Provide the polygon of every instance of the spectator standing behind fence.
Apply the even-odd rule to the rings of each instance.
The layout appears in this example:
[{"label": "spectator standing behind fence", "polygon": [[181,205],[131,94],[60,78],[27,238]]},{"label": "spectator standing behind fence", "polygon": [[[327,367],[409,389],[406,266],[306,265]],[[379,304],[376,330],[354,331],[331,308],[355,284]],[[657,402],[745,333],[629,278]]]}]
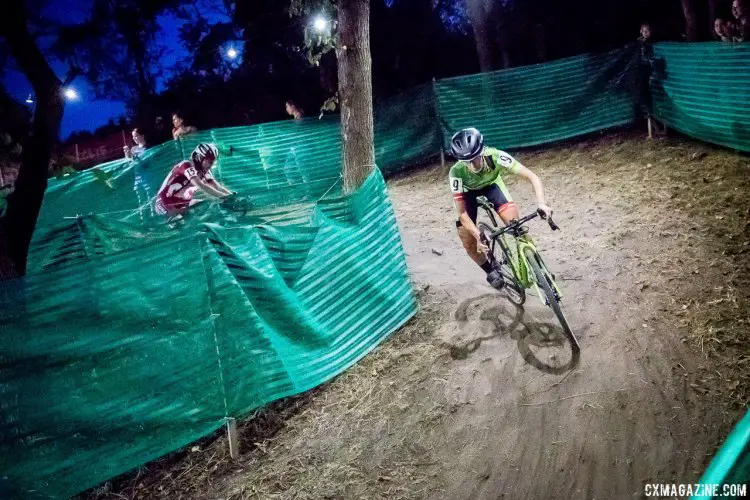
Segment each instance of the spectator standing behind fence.
[{"label": "spectator standing behind fence", "polygon": [[133,189],[138,200],[138,212],[143,222],[145,216],[154,216],[154,211],[151,202],[152,192],[147,163],[143,161],[147,149],[146,138],[138,128],[134,128],[132,132],[134,147],[124,146],[125,157],[133,161]]},{"label": "spectator standing behind fence", "polygon": [[[307,199],[309,192],[308,179],[304,170],[300,164],[297,151],[294,145],[291,145],[289,150],[284,160],[283,168],[286,179],[288,185],[293,186],[295,190],[299,193],[298,196]],[[303,125],[304,112],[293,100],[287,100],[285,104],[286,111],[288,115],[293,117],[296,123]],[[296,127],[294,133],[301,134],[304,130]]]},{"label": "spectator standing behind fence", "polygon": [[748,35],[750,35],[750,16],[744,4],[741,0],[733,0],[731,12],[735,19],[734,27],[736,31],[734,38],[733,36],[734,41],[741,42],[747,40]]},{"label": "spectator standing behind fence", "polygon": [[198,131],[196,127],[186,125],[184,120],[179,113],[173,113],[172,120],[174,127],[172,131],[172,135],[175,140],[182,136]]},{"label": "spectator standing behind fence", "polygon": [[649,24],[647,23],[643,23],[640,28],[640,36],[637,40],[642,43],[649,42],[650,42],[651,36],[651,29]]},{"label": "spectator standing behind fence", "polygon": [[144,135],[140,132],[138,128],[134,128],[132,132],[132,138],[135,146],[131,147],[126,145],[123,149],[126,158],[131,159],[138,159],[142,156],[146,149],[146,143]]},{"label": "spectator standing behind fence", "polygon": [[652,104],[651,99],[650,82],[653,71],[653,48],[651,42],[651,29],[649,23],[643,23],[640,28],[640,35],[638,39],[640,54],[637,76],[636,91],[637,107],[636,111],[639,118],[650,118]]},{"label": "spectator standing behind fence", "polygon": [[304,114],[302,110],[297,106],[295,102],[291,100],[287,100],[285,104],[287,114],[294,117],[295,120],[300,120],[304,118]]},{"label": "spectator standing behind fence", "polygon": [[649,23],[642,23],[640,29],[640,34],[638,41],[640,51],[637,70],[635,73],[636,115],[639,118],[646,118],[649,138],[653,137],[654,132],[658,135],[662,135],[666,134],[666,126],[660,126],[658,121],[653,117],[653,104],[651,87],[657,77],[656,64],[653,49],[652,31]]},{"label": "spectator standing behind fence", "polygon": [[135,145],[132,147],[124,146],[125,157],[133,161],[134,181],[134,190],[137,197],[139,208],[139,212],[142,222],[146,215],[154,216],[151,200],[152,198],[152,191],[149,179],[149,175],[146,162],[142,161],[147,148],[145,136],[141,133],[139,129],[135,128],[132,132],[132,138]]},{"label": "spectator standing behind fence", "polygon": [[714,27],[715,33],[720,40],[724,42],[734,42],[738,34],[732,22],[719,18],[715,19]]}]

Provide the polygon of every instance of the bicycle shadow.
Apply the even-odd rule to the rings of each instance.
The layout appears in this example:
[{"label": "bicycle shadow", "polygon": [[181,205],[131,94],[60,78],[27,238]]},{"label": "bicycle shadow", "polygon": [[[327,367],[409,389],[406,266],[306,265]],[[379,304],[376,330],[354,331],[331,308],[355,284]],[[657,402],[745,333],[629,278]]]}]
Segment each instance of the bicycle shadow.
[{"label": "bicycle shadow", "polygon": [[[482,342],[508,334],[511,338],[517,341],[518,349],[525,362],[543,372],[553,374],[562,374],[575,368],[580,361],[580,350],[574,348],[563,332],[562,328],[559,324],[535,320],[531,317],[525,318],[528,312],[523,306],[517,306],[498,293],[490,293],[468,299],[461,303],[454,314],[454,318],[462,335],[468,332],[469,340],[450,344],[450,354],[455,359],[465,359],[479,348]],[[484,335],[476,336],[477,332]],[[562,356],[563,352],[569,355]],[[562,363],[556,363],[562,359]]]}]

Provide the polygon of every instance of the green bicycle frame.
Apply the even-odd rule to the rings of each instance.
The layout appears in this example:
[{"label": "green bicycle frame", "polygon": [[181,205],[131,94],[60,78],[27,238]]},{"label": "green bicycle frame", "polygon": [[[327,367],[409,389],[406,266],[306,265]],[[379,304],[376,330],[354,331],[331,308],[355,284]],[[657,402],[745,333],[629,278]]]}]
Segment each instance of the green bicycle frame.
[{"label": "green bicycle frame", "polygon": [[[496,239],[500,245],[508,261],[518,283],[526,289],[533,287],[544,304],[546,305],[544,295],[539,288],[535,277],[530,271],[530,266],[527,259],[526,250],[531,250],[538,259],[541,267],[545,272],[551,275],[546,265],[538,252],[532,239],[528,234],[517,237],[504,234]],[[515,239],[516,243],[516,253],[511,252],[508,244],[505,240],[506,237]],[[550,281],[561,299],[562,293],[554,280]]]},{"label": "green bicycle frame", "polygon": [[[552,276],[552,275],[538,252],[532,239],[528,234],[517,236],[506,233],[494,239],[493,247],[495,242],[500,244],[502,250],[512,270],[516,280],[524,289],[528,289],[533,286],[540,300],[546,305],[544,294],[540,290],[536,281],[537,277],[531,275],[530,268],[526,255],[526,250],[530,249],[537,258],[543,271]],[[480,203],[480,205],[486,212],[494,227],[498,228],[498,222],[491,204]],[[506,241],[506,237],[515,239],[516,245],[516,250],[515,254],[510,251],[510,247]],[[553,278],[551,282],[559,298],[562,298],[562,292]]]}]

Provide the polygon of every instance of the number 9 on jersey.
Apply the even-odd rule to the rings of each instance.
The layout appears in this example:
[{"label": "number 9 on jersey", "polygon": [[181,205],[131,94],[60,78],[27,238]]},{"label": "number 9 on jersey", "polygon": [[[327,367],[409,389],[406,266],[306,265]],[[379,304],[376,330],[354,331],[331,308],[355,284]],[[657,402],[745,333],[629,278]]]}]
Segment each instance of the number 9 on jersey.
[{"label": "number 9 on jersey", "polygon": [[454,193],[462,193],[463,191],[462,179],[458,178],[454,178],[452,177],[448,180],[450,180],[451,190]]}]

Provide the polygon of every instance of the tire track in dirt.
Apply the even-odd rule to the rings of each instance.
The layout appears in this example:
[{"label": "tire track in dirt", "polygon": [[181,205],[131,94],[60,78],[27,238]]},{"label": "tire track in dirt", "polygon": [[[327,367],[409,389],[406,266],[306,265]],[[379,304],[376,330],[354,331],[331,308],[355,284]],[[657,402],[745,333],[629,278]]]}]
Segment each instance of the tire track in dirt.
[{"label": "tire track in dirt", "polygon": [[[740,413],[726,410],[730,402],[747,402],[746,344],[750,341],[750,269],[742,258],[750,251],[750,185],[747,158],[691,141],[646,141],[614,135],[516,156],[541,176],[562,232],[551,233],[543,223],[530,224],[532,234],[564,291],[563,309],[582,346],[581,358],[572,370],[550,369],[570,364],[552,312],[531,295],[520,310],[486,284],[482,272],[468,259],[456,236],[451,197],[446,186],[447,168],[425,168],[388,181],[421,310],[413,320],[351,369],[297,403],[279,402],[277,408],[250,420],[241,432],[243,455],[239,462],[230,460],[223,437],[202,444],[208,448],[142,477],[141,471],[121,481],[121,487],[86,498],[216,498],[225,500],[351,498],[399,500],[446,499],[600,499],[643,498],[644,482],[694,482]],[[529,210],[530,188],[510,183],[517,202]]]},{"label": "tire track in dirt", "polygon": [[[484,284],[482,272],[467,258],[455,235],[450,197],[441,172],[425,171],[391,182],[390,191],[396,208],[411,271],[415,282],[446,294],[467,311],[467,318],[444,324],[439,333],[442,339],[462,355],[452,365],[445,396],[460,407],[443,430],[446,439],[441,458],[443,473],[451,479],[441,498],[618,498],[642,496],[645,482],[692,482],[699,477],[721,434],[707,424],[723,420],[713,401],[698,398],[689,388],[689,373],[694,372],[698,359],[679,339],[685,333],[676,327],[676,318],[668,312],[681,290],[639,285],[644,278],[660,270],[654,266],[671,242],[653,237],[665,225],[658,212],[641,209],[630,197],[628,171],[598,167],[568,169],[535,164],[533,155],[520,159],[541,175],[562,232],[551,234],[543,223],[529,225],[549,265],[561,280],[565,295],[563,309],[582,346],[581,362],[569,375],[546,374],[527,363],[519,351],[519,342],[548,324],[556,325],[552,312],[540,305],[537,297],[528,297],[521,320],[513,319],[512,305]],[[528,212],[531,191],[521,184],[510,188]]]}]

